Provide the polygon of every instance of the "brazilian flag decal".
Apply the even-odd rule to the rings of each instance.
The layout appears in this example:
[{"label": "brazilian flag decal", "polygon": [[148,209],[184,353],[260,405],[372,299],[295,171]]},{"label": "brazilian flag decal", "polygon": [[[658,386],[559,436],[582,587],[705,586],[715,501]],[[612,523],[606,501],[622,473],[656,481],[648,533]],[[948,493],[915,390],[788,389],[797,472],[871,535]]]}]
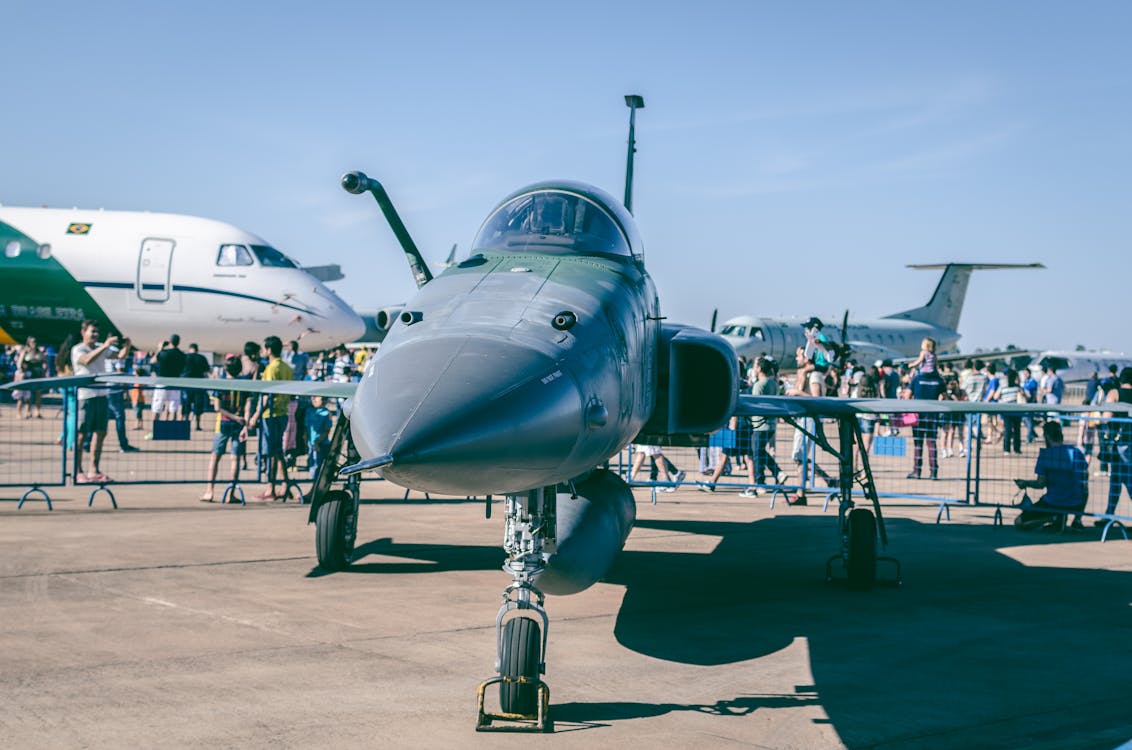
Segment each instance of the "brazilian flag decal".
[{"label": "brazilian flag decal", "polygon": [[85,235],[90,232],[92,225],[85,223],[71,223],[68,227],[67,234],[74,235]]}]

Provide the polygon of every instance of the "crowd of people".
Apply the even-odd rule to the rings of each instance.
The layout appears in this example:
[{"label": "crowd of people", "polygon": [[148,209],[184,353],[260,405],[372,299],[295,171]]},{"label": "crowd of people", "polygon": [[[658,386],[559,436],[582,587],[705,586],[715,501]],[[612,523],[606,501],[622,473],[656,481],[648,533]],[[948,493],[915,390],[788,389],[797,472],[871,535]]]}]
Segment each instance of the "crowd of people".
[{"label": "crowd of people", "polygon": [[[1076,445],[1065,445],[1061,421],[1043,416],[909,413],[894,403],[890,414],[862,414],[859,419],[865,450],[871,450],[876,435],[891,437],[910,426],[913,446],[910,479],[938,479],[939,459],[965,455],[967,445],[979,440],[989,445],[1001,441],[1003,454],[1021,454],[1022,439],[1034,443],[1040,425],[1045,443],[1035,467],[1036,480],[1018,480],[1021,486],[1048,489],[1042,501],[1060,509],[1085,507],[1089,468],[1096,450],[1099,471],[1110,478],[1107,513],[1113,514],[1123,490],[1132,500],[1132,423],[1104,411],[1105,402],[1132,403],[1132,367],[1119,372],[1113,366],[1103,379],[1096,373],[1086,386],[1085,401],[1098,409],[1077,423]],[[787,374],[765,353],[752,362],[740,359],[740,392],[756,395],[835,396],[868,399],[1060,404],[1066,387],[1052,365],[1037,377],[1027,368],[1015,370],[971,358],[957,371],[936,353],[936,341],[925,337],[918,358],[898,365],[886,358],[863,368],[825,335],[819,318],[805,322],[806,345],[796,349],[793,373]],[[157,352],[140,352],[115,334],[102,339],[98,321],[85,320],[76,339],[70,336],[57,348],[43,347],[32,336],[20,347],[0,347],[0,381],[18,381],[59,375],[128,374],[207,379],[318,380],[348,382],[359,379],[372,350],[341,347],[312,355],[274,335],[211,363],[193,342],[182,351],[180,337],[173,333]],[[201,431],[204,414],[215,413],[214,435],[203,502],[212,500],[221,455],[231,454],[230,481],[235,482],[246,461],[246,444],[252,433],[258,433],[260,458],[266,461],[267,486],[256,498],[267,500],[286,497],[298,456],[305,455],[311,476],[325,459],[334,415],[321,398],[299,399],[284,395],[249,397],[248,393],[209,388],[157,388],[152,390],[150,408],[156,433],[162,421],[191,422]],[[101,468],[104,439],[112,419],[121,452],[138,451],[128,438],[127,417],[132,411],[137,431],[145,430],[146,391],[139,387],[99,385],[69,391],[74,424],[65,426],[59,441],[77,447],[75,479],[81,484],[113,481]],[[701,490],[712,492],[723,473],[743,472],[749,482],[743,496],[757,496],[759,484],[785,485],[790,479],[775,457],[776,419],[735,417],[700,450]],[[647,459],[652,479],[679,485],[685,476],[657,446],[636,446],[629,479],[635,479]],[[19,419],[43,418],[41,390],[14,390]],[[790,458],[799,469],[806,463],[813,425],[804,420],[795,432]],[[814,473],[835,487],[837,480],[814,464]],[[1040,517],[1041,506],[1036,503],[1025,523]],[[805,504],[804,491],[792,501]]]},{"label": "crowd of people", "polygon": [[[1065,489],[1081,486],[1079,471],[1086,481],[1094,452],[1099,447],[1099,471],[1110,475],[1108,513],[1113,514],[1123,487],[1132,500],[1132,422],[1104,419],[1113,415],[1104,411],[1105,401],[1132,401],[1132,367],[1118,374],[1114,366],[1105,378],[1095,376],[1087,385],[1084,403],[1096,405],[1098,411],[1076,422],[1076,445],[1065,445],[1061,421],[1048,416],[908,412],[894,402],[890,413],[863,414],[858,418],[866,451],[872,451],[876,436],[894,437],[911,428],[912,464],[907,479],[938,479],[939,459],[966,455],[967,446],[979,441],[987,448],[1000,443],[1003,454],[1022,454],[1022,442],[1034,443],[1041,429],[1045,447],[1040,448],[1034,476],[1067,470],[1076,479],[1049,483],[1054,501],[1083,507],[1086,498]],[[1028,368],[1013,369],[975,358],[967,359],[959,370],[937,354],[935,340],[923,338],[919,355],[911,362],[896,364],[890,359],[878,359],[866,368],[847,356],[846,350],[823,333],[821,320],[813,317],[805,323],[806,345],[796,349],[793,372],[788,373],[765,353],[751,362],[740,359],[740,392],[756,395],[828,396],[899,401],[913,399],[959,402],[1062,404],[1066,384],[1051,365],[1036,374]],[[700,449],[701,491],[712,492],[723,473],[745,473],[748,483],[743,496],[757,496],[759,484],[787,485],[790,476],[781,468],[774,453],[775,418],[733,418],[725,428],[708,437],[708,446]],[[650,477],[664,481],[677,471],[657,447],[635,446],[634,479],[646,459],[663,469]],[[790,459],[799,471],[808,461],[810,421],[803,419],[794,434]],[[805,467],[834,487],[838,480],[814,463]],[[803,489],[792,501],[806,502]],[[1050,456],[1073,452],[1068,456],[1054,461]]]},{"label": "crowd of people", "polygon": [[[247,442],[254,434],[259,441],[258,455],[264,463],[268,484],[256,498],[266,500],[286,497],[298,457],[305,456],[311,477],[325,459],[335,415],[321,397],[306,399],[274,394],[261,397],[207,386],[196,388],[155,387],[150,392],[140,386],[97,385],[64,391],[70,402],[64,412],[75,416],[66,421],[58,441],[75,450],[75,479],[76,483],[106,483],[114,480],[101,469],[104,442],[112,420],[121,452],[129,453],[141,450],[129,440],[128,416],[134,415],[134,431],[148,431],[147,440],[169,427],[203,430],[205,414],[215,414],[214,434],[203,501],[212,501],[221,455],[232,455],[230,478],[234,483],[246,464]],[[103,338],[98,321],[86,320],[79,327],[78,337],[69,337],[57,347],[43,347],[31,336],[19,347],[0,347],[0,383],[55,376],[115,374],[206,379],[321,380],[348,382],[357,380],[374,349],[363,347],[351,350],[344,346],[313,354],[302,351],[298,340],[284,344],[277,336],[269,336],[261,343],[247,341],[242,352],[228,354],[210,363],[193,342],[183,351],[180,336],[173,333],[157,352],[142,352],[115,334]],[[43,418],[42,390],[17,390],[12,391],[19,419]],[[146,413],[152,414],[152,426],[146,427]]]}]

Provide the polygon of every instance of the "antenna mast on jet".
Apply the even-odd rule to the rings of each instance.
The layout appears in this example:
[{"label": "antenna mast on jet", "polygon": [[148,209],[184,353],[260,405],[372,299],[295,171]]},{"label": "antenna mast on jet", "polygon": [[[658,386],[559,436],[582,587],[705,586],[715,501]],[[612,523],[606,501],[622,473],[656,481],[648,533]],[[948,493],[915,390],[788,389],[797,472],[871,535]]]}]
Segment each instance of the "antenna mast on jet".
[{"label": "antenna mast on jet", "polygon": [[636,151],[635,144],[635,113],[637,109],[643,109],[645,105],[642,95],[624,95],[626,105],[631,109],[630,118],[624,200],[625,208],[632,214],[632,196],[633,174],[634,155]]},{"label": "antenna mast on jet", "polygon": [[379,206],[402,247],[407,258],[415,281],[418,288],[422,287],[434,278],[426,262],[406,229],[382,184],[359,171],[344,174],[341,180],[342,188],[353,194],[360,194],[367,191],[371,193]]}]

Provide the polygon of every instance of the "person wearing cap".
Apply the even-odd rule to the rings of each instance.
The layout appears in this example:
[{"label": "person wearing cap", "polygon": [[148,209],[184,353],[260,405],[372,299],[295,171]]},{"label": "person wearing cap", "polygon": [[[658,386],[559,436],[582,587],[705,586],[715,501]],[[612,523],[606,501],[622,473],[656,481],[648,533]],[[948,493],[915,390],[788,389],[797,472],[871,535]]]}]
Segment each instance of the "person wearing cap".
[{"label": "person wearing cap", "polygon": [[828,339],[821,331],[823,327],[822,320],[812,317],[803,324],[807,342],[804,349],[806,364],[803,369],[806,380],[799,379],[799,387],[805,386],[811,395],[817,397],[824,395],[824,379],[835,359]]}]

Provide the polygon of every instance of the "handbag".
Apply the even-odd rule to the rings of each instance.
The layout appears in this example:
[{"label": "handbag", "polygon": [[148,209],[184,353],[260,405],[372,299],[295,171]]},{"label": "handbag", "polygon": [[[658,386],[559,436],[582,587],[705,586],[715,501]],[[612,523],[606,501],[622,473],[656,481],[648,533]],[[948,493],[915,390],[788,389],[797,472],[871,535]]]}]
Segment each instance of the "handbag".
[{"label": "handbag", "polygon": [[899,415],[897,420],[899,425],[907,427],[917,426],[918,422],[918,413],[904,413]]}]

